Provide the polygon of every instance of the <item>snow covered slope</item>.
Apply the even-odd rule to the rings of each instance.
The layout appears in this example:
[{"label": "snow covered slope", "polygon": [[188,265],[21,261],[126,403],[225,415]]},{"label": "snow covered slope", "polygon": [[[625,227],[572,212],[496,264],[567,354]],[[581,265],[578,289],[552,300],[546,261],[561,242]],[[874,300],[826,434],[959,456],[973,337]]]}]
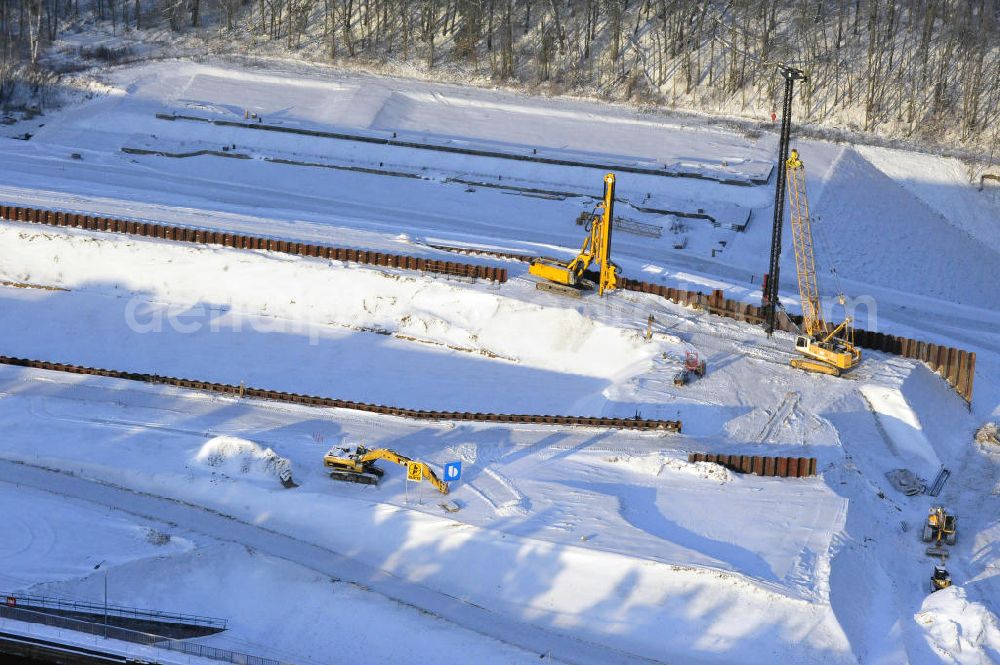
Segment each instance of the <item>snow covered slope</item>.
[{"label": "snow covered slope", "polygon": [[[793,339],[628,291],[571,301],[537,290],[523,263],[507,262],[511,280],[500,286],[275,254],[178,245],[11,223],[0,224],[0,353],[432,409],[680,418],[684,435],[573,428],[419,422],[337,410],[295,408],[99,378],[0,367],[0,479],[30,488],[4,501],[28,509],[3,532],[4,585],[95,599],[92,562],[116,553],[110,575],[118,601],[229,616],[232,631],[207,641],[299,662],[329,662],[329,626],[360,631],[351,661],[535,662],[540,657],[579,663],[931,663],[995,661],[1000,455],[970,441],[981,421],[1000,417],[996,202],[963,181],[960,166],[949,160],[802,140],[825,295],[840,286],[869,309],[867,326],[977,351],[976,398],[969,407],[921,363],[873,352],[845,379],[806,375],[788,366]],[[178,60],[107,72],[108,94],[47,118],[28,142],[7,142],[0,156],[0,200],[441,258],[433,244],[475,245],[567,257],[578,250],[585,232],[574,220],[600,196],[601,169],[489,158],[159,119],[157,112],[242,121],[250,113],[281,127],[400,136],[434,143],[620,164],[655,163],[697,174],[728,172],[750,179],[773,160],[775,137],[732,134],[578,101],[538,99],[453,86],[335,74],[329,70],[255,71]],[[617,213],[630,221],[614,234],[614,258],[628,277],[727,292],[756,301],[770,242],[772,187],[622,172]],[[378,488],[332,483],[320,464],[328,446],[388,446],[438,468],[462,460],[464,477],[450,488],[458,513],[446,512],[429,486],[407,485],[402,468],[388,468]],[[949,564],[958,589],[926,599],[930,564],[916,534],[935,500],[959,513],[961,534]],[[686,461],[690,452],[817,457],[819,476],[805,479],[759,478]],[[930,482],[942,464],[953,472],[939,499],[898,494],[884,474],[905,467]],[[708,375],[682,387],[673,383],[687,351],[708,361]],[[284,491],[268,471],[269,452],[291,461],[298,488]],[[128,147],[183,151],[208,148],[230,154],[179,159],[122,153]],[[97,528],[65,531],[86,545],[79,561],[60,534],[64,517]],[[375,621],[413,638],[411,651],[368,630]],[[786,254],[781,297],[794,310],[796,279]],[[258,636],[274,621],[296,624],[266,643]],[[145,527],[170,536],[167,546],[145,542]],[[274,156],[322,166],[276,164]]]}]

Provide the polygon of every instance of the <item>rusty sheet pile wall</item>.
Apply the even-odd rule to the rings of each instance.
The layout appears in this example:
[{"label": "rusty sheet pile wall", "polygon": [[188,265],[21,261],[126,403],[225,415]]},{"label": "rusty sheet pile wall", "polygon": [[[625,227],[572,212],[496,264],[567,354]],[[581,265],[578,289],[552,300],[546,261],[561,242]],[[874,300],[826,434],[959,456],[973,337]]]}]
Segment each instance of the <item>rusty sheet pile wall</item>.
[{"label": "rusty sheet pile wall", "polygon": [[[169,225],[131,221],[17,206],[0,206],[0,219],[123,234],[181,242],[220,245],[239,249],[262,250],[348,262],[487,280],[502,284],[508,280],[507,268],[428,259],[418,257],[295,242],[278,239]],[[972,352],[899,336],[855,329],[855,341],[858,346],[922,361],[945,379],[967,403],[972,401],[976,354]],[[708,294],[623,278],[621,288],[632,291],[657,295],[678,304],[690,306],[746,323],[759,324],[762,320],[762,310],[758,306],[726,298],[722,289]],[[523,261],[532,259],[528,255],[440,245],[439,249]],[[794,333],[801,317],[789,317],[782,312],[778,320],[778,329]]]},{"label": "rusty sheet pile wall", "polygon": [[[855,342],[857,346],[922,361],[946,380],[967,403],[972,401],[976,354],[972,352],[879,332],[855,329]],[[622,288],[633,291],[658,295],[677,304],[703,309],[711,313],[744,322],[758,324],[763,320],[762,308],[743,302],[725,298],[723,290],[715,290],[710,294],[687,290],[677,289],[624,278]],[[778,319],[778,328],[787,332],[796,332],[796,325],[801,323],[801,316],[789,317],[782,312]]]},{"label": "rusty sheet pile wall", "polygon": [[816,459],[803,457],[779,457],[728,455],[721,455],[701,453],[690,453],[688,462],[707,462],[719,464],[735,472],[766,476],[791,477],[807,477],[816,475]]},{"label": "rusty sheet pile wall", "polygon": [[412,409],[277,391],[237,385],[199,381],[151,374],[128,372],[4,356],[0,356],[0,365],[5,365],[84,375],[91,375],[199,390],[225,395],[284,402],[316,407],[348,409],[413,419],[437,421],[470,421],[475,422],[550,425],[570,425],[592,427],[681,432],[682,424],[680,420],[653,420],[649,419],[494,413],[433,411]]},{"label": "rusty sheet pile wall", "polygon": [[129,221],[119,219],[12,206],[0,206],[0,218],[9,221],[17,221],[154,238],[178,242],[220,245],[239,249],[262,250],[348,262],[487,280],[502,283],[507,281],[507,268],[438,260],[402,255],[287,241],[278,239],[160,224]]}]

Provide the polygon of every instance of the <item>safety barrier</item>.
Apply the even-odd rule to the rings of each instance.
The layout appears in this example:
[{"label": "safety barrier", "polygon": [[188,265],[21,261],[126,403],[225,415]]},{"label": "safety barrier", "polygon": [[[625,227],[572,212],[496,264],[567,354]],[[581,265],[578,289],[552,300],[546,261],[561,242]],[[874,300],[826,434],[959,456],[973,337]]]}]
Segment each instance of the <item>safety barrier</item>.
[{"label": "safety barrier", "polygon": [[186,243],[219,245],[238,249],[259,250],[401,269],[478,279],[485,279],[499,283],[507,282],[507,268],[446,261],[372,251],[296,242],[271,238],[172,225],[150,223],[16,206],[0,206],[0,219],[103,232],[116,233]]},{"label": "safety barrier", "polygon": [[174,639],[96,622],[85,621],[6,605],[0,605],[0,618],[43,625],[136,644],[183,653],[189,655],[237,665],[288,665],[280,660],[236,652],[226,649]]},{"label": "safety barrier", "polygon": [[0,593],[0,597],[8,607],[28,608],[37,611],[51,610],[57,613],[62,612],[89,614],[100,614],[133,620],[153,622],[182,624],[203,627],[221,631],[227,629],[227,620],[206,616],[118,606],[55,597],[28,595],[12,592]]},{"label": "safety barrier", "polygon": [[150,374],[128,372],[4,356],[0,356],[0,364],[76,374],[91,375],[185,388],[226,395],[290,403],[319,407],[348,409],[413,419],[436,421],[455,421],[547,425],[564,425],[608,428],[681,432],[682,424],[680,420],[657,420],[637,418],[619,418],[548,415],[437,411],[421,410],[270,390],[245,386],[193,380]]},{"label": "safety barrier", "polygon": [[704,453],[690,453],[688,462],[706,462],[715,463],[737,472],[765,476],[790,477],[807,477],[816,475],[816,459],[803,457],[780,457],[708,454]]}]

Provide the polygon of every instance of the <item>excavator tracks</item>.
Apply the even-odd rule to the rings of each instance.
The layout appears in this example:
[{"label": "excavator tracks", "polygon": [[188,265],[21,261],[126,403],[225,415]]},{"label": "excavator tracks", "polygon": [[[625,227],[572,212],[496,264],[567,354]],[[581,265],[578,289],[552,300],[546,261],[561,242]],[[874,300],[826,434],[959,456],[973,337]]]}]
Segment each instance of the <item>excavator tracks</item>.
[{"label": "excavator tracks", "polygon": [[582,299],[584,292],[582,289],[571,286],[559,284],[552,282],[544,281],[536,282],[536,289],[553,293],[564,296],[578,299]]},{"label": "excavator tracks", "polygon": [[330,471],[329,475],[331,479],[339,481],[367,485],[377,485],[379,481],[379,475],[362,473],[360,474],[343,471]]},{"label": "excavator tracks", "polygon": [[817,361],[800,358],[795,358],[790,361],[790,365],[795,368],[803,370],[812,373],[816,373],[839,377],[842,373],[840,369],[831,365]]}]

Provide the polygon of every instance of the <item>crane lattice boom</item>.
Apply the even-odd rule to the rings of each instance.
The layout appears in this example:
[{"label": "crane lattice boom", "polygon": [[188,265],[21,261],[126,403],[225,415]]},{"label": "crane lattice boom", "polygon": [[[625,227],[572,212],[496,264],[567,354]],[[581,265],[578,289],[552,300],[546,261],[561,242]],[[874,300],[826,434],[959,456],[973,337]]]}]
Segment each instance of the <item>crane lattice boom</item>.
[{"label": "crane lattice boom", "polygon": [[808,200],[806,196],[804,167],[796,150],[792,150],[786,164],[787,186],[797,275],[803,318],[803,332],[811,337],[828,331],[823,316],[814,258],[813,239],[809,214]]},{"label": "crane lattice boom", "polygon": [[[792,359],[791,366],[809,371],[838,376],[843,372],[855,368],[861,361],[860,350],[853,344],[853,331],[849,314],[840,325],[832,326],[825,321],[822,310],[816,272],[811,223],[805,188],[804,167],[796,150],[792,150],[786,164],[787,188],[799,290],[803,316],[802,334],[796,337],[795,350],[807,357]],[[841,304],[846,304],[842,296]]]}]

